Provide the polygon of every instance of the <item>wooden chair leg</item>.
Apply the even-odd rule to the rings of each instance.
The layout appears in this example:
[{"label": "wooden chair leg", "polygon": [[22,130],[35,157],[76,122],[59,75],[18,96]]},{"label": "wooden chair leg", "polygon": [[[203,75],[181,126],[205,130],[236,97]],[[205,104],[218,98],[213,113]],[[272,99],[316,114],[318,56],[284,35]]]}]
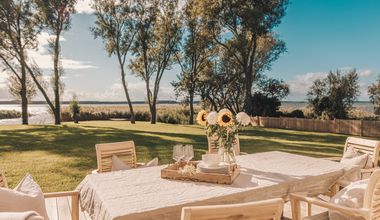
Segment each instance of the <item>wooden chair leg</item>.
[{"label": "wooden chair leg", "polygon": [[73,195],[72,196],[72,211],[71,216],[72,214],[72,220],[79,220],[79,195],[77,194]]},{"label": "wooden chair leg", "polygon": [[308,216],[311,216],[312,214],[312,204],[308,203],[307,202],[308,208],[307,212]]},{"label": "wooden chair leg", "polygon": [[292,220],[301,220],[301,206],[300,201],[294,198],[292,199],[291,200],[291,204],[292,216]]}]

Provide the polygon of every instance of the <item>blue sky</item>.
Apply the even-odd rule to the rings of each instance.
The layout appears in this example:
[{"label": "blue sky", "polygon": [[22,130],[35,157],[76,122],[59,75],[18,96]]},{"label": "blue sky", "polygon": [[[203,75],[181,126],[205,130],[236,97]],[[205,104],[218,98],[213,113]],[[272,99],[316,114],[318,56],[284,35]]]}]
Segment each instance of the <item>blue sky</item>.
[{"label": "blue sky", "polygon": [[[374,0],[292,0],[288,8],[287,13],[282,22],[275,30],[279,37],[286,42],[287,50],[273,65],[272,69],[267,71],[267,74],[273,77],[280,78],[289,83],[291,92],[287,100],[298,101],[306,100],[305,94],[312,81],[325,75],[330,70],[355,68],[359,71],[362,94],[358,99],[367,101],[366,87],[375,80],[380,73],[380,1]],[[71,29],[65,33],[62,42],[63,65],[65,69],[65,92],[64,99],[69,100],[73,93],[77,94],[80,100],[121,101],[125,100],[120,82],[120,76],[118,66],[115,57],[108,57],[104,49],[101,39],[94,39],[89,29],[94,23],[94,18],[88,5],[88,1],[80,1],[77,8],[79,13],[73,16]],[[51,59],[46,50],[48,36],[45,32],[39,39],[40,44],[38,52],[31,52],[31,55],[47,74],[51,73]],[[176,79],[176,75],[179,71],[179,66],[174,66],[171,70],[166,72],[161,83],[160,99],[174,99],[174,93],[170,82]],[[131,75],[128,69],[128,78],[130,92],[133,100],[138,101],[145,100],[144,82]],[[6,90],[6,77],[5,73],[0,73],[0,100],[11,99]]]}]

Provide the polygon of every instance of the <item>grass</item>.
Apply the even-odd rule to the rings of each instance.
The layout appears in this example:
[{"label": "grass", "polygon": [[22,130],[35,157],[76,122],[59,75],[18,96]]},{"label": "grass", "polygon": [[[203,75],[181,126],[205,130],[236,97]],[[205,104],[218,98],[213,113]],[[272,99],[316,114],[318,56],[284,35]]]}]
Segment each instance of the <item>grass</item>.
[{"label": "grass", "polygon": [[[91,121],[78,124],[66,123],[60,126],[10,126],[0,126],[0,170],[5,171],[10,186],[14,187],[26,173],[31,173],[45,192],[69,190],[73,190],[87,174],[96,168],[95,143],[101,143],[134,140],[137,147],[137,155],[139,162],[144,162],[158,156],[161,164],[170,163],[172,146],[177,143],[194,144],[195,154],[195,159],[199,159],[207,150],[207,140],[203,128],[197,126],[161,124],[152,125],[146,122],[139,122],[133,125],[125,121]],[[346,136],[344,135],[261,128],[248,128],[240,134],[241,144],[241,151],[252,153],[277,150],[286,152],[306,155],[315,157],[336,156],[341,155]]]}]

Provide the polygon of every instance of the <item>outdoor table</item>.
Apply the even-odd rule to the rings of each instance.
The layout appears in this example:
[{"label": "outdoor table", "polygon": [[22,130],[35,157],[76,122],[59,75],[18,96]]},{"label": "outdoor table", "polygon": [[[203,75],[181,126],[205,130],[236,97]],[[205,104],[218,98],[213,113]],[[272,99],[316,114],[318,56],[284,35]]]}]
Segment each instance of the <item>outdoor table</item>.
[{"label": "outdoor table", "polygon": [[274,151],[240,156],[236,158],[241,168],[240,174],[232,185],[223,185],[198,182],[182,181],[164,179],[160,178],[160,171],[167,165],[88,175],[77,188],[80,193],[80,201],[82,210],[87,212],[93,220],[144,219],[180,219],[181,208],[185,206],[240,203],[280,197],[286,199],[290,193],[299,192],[305,192],[311,195],[317,195],[325,192],[340,178],[353,173],[360,172],[358,168],[345,165],[336,162],[281,152]]}]

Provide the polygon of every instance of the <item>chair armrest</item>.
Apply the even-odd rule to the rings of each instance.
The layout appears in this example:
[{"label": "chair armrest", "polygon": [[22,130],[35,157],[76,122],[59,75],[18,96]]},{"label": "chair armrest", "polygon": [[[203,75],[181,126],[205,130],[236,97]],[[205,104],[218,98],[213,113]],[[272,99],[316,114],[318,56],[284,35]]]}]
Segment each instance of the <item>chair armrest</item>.
[{"label": "chair armrest", "polygon": [[137,162],[136,164],[136,168],[140,167],[145,165],[145,163],[143,163]]},{"label": "chair armrest", "polygon": [[71,213],[72,220],[79,220],[79,192],[75,191],[69,191],[65,192],[60,192],[44,193],[44,197],[46,198],[50,198],[67,197],[71,197],[71,206],[72,204]]},{"label": "chair armrest", "polygon": [[248,155],[248,153],[246,152],[240,152],[240,155]]},{"label": "chair armrest", "polygon": [[370,173],[372,173],[378,169],[380,168],[378,167],[373,168],[362,169],[359,171],[363,174]]},{"label": "chair armrest", "polygon": [[[361,208],[362,209],[358,209],[350,208],[330,203],[314,197],[309,197],[297,194],[292,194],[291,193],[290,198],[292,205],[297,205],[298,202],[298,205],[300,201],[306,202],[309,204],[317,205],[318,206],[329,209],[330,210],[334,210],[350,216],[356,216],[363,217],[368,220],[369,214],[369,210]],[[294,218],[292,219],[298,219],[296,218],[298,217]],[[300,215],[300,212],[299,214],[296,215]]]}]

